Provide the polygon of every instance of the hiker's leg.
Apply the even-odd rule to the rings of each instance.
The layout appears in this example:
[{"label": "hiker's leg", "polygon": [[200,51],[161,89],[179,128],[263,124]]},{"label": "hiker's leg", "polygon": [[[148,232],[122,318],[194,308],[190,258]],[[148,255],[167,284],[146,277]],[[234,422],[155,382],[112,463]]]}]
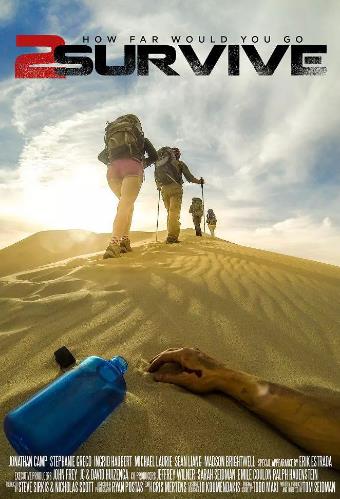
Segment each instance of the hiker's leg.
[{"label": "hiker's leg", "polygon": [[[111,239],[109,244],[103,256],[104,259],[110,258],[114,258],[120,256],[120,248],[119,244],[121,239],[117,238],[114,232],[114,222],[113,224],[113,229]],[[121,196],[122,178],[112,178],[106,177],[110,188],[119,200]]]},{"label": "hiker's leg", "polygon": [[116,196],[119,200],[121,196],[122,179],[118,178],[109,178],[108,181],[109,186],[112,191]]},{"label": "hiker's leg", "polygon": [[202,217],[198,217],[198,222],[199,236],[202,236],[202,231],[201,227]]},{"label": "hiker's leg", "polygon": [[170,197],[169,190],[168,186],[163,186],[161,192],[162,197],[164,205],[167,211],[167,230],[169,233],[169,219],[170,201]]},{"label": "hiker's leg", "polygon": [[124,236],[127,237],[130,229],[135,201],[139,193],[142,182],[142,176],[128,176],[123,179],[121,187],[121,194],[117,209],[117,213],[113,225],[113,237],[119,240]]},{"label": "hiker's leg", "polygon": [[143,182],[143,177],[141,176],[138,177],[132,176],[128,177],[125,178],[129,179],[136,179],[132,182],[133,181],[128,181],[126,184],[127,190],[129,190],[130,191],[128,195],[128,196],[133,197],[132,207],[128,224],[127,234],[123,234],[123,236],[128,236],[131,227],[132,219],[134,208],[134,204],[137,198]]},{"label": "hiker's leg", "polygon": [[200,236],[201,234],[201,226],[200,228],[201,218],[199,216],[195,215],[193,219],[194,220],[194,224],[195,228],[196,236]]},{"label": "hiker's leg", "polygon": [[168,236],[169,238],[177,240],[180,233],[180,215],[182,200],[183,193],[181,188],[174,189],[170,199],[169,218],[169,223]]},{"label": "hiker's leg", "polygon": [[[121,196],[122,180],[121,178],[107,178],[108,183],[110,188],[117,198],[120,199]],[[117,217],[117,213],[113,223],[112,235],[111,239],[111,243],[118,245],[119,243],[119,237],[116,236],[114,228],[115,220]]]}]

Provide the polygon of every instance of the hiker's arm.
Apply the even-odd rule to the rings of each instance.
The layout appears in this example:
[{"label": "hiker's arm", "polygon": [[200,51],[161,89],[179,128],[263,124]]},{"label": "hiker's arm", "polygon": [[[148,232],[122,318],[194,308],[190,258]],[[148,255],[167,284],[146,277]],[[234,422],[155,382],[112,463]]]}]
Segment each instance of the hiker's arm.
[{"label": "hiker's arm", "polygon": [[[154,373],[154,380],[163,382],[176,384],[196,393],[207,393],[213,391],[219,391],[233,398],[275,427],[290,440],[314,455],[331,455],[334,468],[340,469],[340,405],[333,404],[323,399],[309,396],[290,388],[263,380],[255,376],[239,371],[232,370],[196,349],[188,348],[170,349],[157,355],[150,363],[149,371]],[[181,367],[178,372],[158,372],[162,365],[171,363]]]},{"label": "hiker's arm", "polygon": [[144,149],[148,156],[145,161],[145,167],[147,167],[156,162],[158,158],[158,155],[156,150],[148,138],[145,138],[144,141]]},{"label": "hiker's arm", "polygon": [[154,177],[157,189],[158,190],[160,191],[162,186],[158,180],[157,172],[158,166],[156,162],[154,172]]},{"label": "hiker's arm", "polygon": [[108,165],[109,161],[107,151],[107,149],[106,148],[102,150],[98,156],[98,160],[106,165]]},{"label": "hiker's arm", "polygon": [[197,179],[190,171],[187,165],[182,161],[178,162],[180,163],[181,170],[184,176],[188,182],[193,183],[199,184],[201,183],[201,179]]}]

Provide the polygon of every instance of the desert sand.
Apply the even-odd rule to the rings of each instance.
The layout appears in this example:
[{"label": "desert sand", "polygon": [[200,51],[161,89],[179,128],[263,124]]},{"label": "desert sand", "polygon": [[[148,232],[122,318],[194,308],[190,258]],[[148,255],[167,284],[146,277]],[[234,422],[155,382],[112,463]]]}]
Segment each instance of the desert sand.
[{"label": "desert sand", "polygon": [[[266,424],[232,400],[220,395],[196,396],[178,387],[157,383],[145,371],[149,359],[160,351],[173,346],[195,346],[225,362],[228,366],[255,374],[266,379],[340,401],[339,365],[340,353],[340,268],[333,266],[245,247],[209,237],[196,238],[190,230],[182,231],[182,244],[170,246],[154,242],[154,234],[134,233],[135,251],[118,259],[102,261],[100,252],[105,246],[107,236],[75,231],[55,231],[40,233],[0,251],[0,293],[1,417],[60,374],[52,353],[65,344],[80,361],[91,354],[108,358],[120,353],[130,362],[126,378],[128,389],[126,400],[77,452],[83,455],[254,455],[259,458],[296,457],[304,453]],[[13,479],[13,470],[7,467],[12,450],[1,431],[1,499],[15,496],[12,490],[4,488],[4,481]],[[340,472],[322,471],[321,480],[335,480],[340,492]],[[224,497],[226,494],[194,495],[168,494],[163,497]],[[279,497],[266,494],[235,497]],[[53,497],[68,498],[70,494],[54,494]],[[318,493],[317,497],[332,497]],[[150,493],[139,497],[153,497]]]}]

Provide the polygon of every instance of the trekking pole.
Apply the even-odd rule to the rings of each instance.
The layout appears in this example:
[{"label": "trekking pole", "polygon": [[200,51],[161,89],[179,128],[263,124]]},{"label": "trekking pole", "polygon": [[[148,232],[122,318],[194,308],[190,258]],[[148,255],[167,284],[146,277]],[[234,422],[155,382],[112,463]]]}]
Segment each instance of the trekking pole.
[{"label": "trekking pole", "polygon": [[158,242],[158,234],[159,220],[160,204],[160,198],[161,192],[162,191],[158,190],[159,193],[158,198],[157,216],[156,231],[156,242]]},{"label": "trekking pole", "polygon": [[205,210],[204,193],[204,186],[202,177],[201,179],[201,183],[202,199],[203,209],[204,225],[204,234],[206,231],[206,225],[205,214]]}]

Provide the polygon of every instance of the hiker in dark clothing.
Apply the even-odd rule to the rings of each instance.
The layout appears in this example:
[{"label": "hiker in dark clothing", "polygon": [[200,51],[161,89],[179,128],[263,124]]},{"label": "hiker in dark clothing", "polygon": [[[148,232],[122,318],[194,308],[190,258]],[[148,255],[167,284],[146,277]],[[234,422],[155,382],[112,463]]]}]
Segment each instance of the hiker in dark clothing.
[{"label": "hiker in dark clothing", "polygon": [[170,244],[179,242],[178,239],[180,231],[180,215],[183,192],[183,175],[188,182],[200,184],[204,184],[204,178],[197,179],[190,171],[186,164],[180,160],[180,152],[178,148],[162,147],[158,152],[159,159],[155,165],[155,180],[157,188],[161,193],[164,204],[168,214],[167,221],[167,226],[168,234],[166,242]]},{"label": "hiker in dark clothing", "polygon": [[189,213],[191,213],[196,233],[196,236],[202,236],[201,224],[203,213],[203,204],[201,198],[195,198],[192,198],[192,203],[189,210]]},{"label": "hiker in dark clothing", "polygon": [[216,217],[213,210],[212,209],[208,209],[207,213],[206,222],[208,226],[212,237],[215,237],[215,232],[217,221]]},{"label": "hiker in dark clothing", "polygon": [[107,165],[107,180],[110,188],[119,200],[116,216],[113,223],[112,237],[103,257],[104,259],[117,257],[122,253],[132,251],[130,243],[129,233],[133,215],[134,203],[139,193],[143,181],[144,169],[157,160],[157,152],[149,140],[144,136],[141,124],[137,117],[131,114],[123,116],[108,124],[105,131],[105,148],[97,158]]}]

